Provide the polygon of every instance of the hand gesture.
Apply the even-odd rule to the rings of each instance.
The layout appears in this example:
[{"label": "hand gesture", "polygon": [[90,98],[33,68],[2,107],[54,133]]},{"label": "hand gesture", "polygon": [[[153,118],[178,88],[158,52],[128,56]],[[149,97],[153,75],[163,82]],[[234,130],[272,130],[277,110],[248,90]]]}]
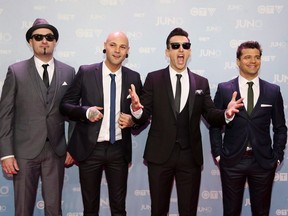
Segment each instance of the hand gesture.
[{"label": "hand gesture", "polygon": [[226,112],[226,117],[228,118],[232,118],[234,114],[239,112],[239,108],[240,108],[244,106],[243,101],[244,98],[241,98],[236,101],[237,92],[235,92],[237,91],[233,92],[231,101],[230,101],[228,105],[225,114]]},{"label": "hand gesture", "polygon": [[131,103],[132,109],[134,112],[138,110],[143,108],[143,106],[140,102],[139,98],[136,92],[134,84],[131,84],[131,89],[130,87],[129,92],[131,99]]}]

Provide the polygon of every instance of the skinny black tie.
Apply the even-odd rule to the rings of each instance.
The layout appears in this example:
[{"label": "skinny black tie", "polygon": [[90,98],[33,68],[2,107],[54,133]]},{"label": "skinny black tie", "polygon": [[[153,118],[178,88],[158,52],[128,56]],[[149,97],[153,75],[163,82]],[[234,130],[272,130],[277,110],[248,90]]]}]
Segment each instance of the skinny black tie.
[{"label": "skinny black tie", "polygon": [[248,97],[247,102],[247,111],[249,115],[250,115],[253,109],[254,105],[254,96],[253,89],[252,87],[254,83],[251,81],[252,82],[247,82],[248,86],[248,92],[247,97],[248,95],[247,99]]},{"label": "skinny black tie", "polygon": [[43,81],[46,87],[48,88],[49,86],[49,79],[47,67],[50,65],[48,64],[43,64],[42,67],[44,68],[43,75]]},{"label": "skinny black tie", "polygon": [[181,112],[180,111],[180,107],[181,95],[181,84],[180,80],[182,76],[181,74],[177,74],[176,76],[177,76],[176,88],[175,99],[175,108],[177,113]]}]

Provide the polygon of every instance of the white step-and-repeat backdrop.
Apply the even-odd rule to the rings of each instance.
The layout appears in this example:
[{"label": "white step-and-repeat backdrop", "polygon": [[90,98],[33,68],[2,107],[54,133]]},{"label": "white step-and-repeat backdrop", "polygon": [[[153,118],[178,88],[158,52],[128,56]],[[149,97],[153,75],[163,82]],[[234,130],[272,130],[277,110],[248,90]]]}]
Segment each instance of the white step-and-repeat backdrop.
[{"label": "white step-and-repeat backdrop", "polygon": [[[57,27],[60,35],[55,55],[56,58],[73,66],[77,69],[82,64],[88,64],[102,61],[104,57],[102,50],[105,39],[110,32],[118,30],[124,31],[128,35],[130,42],[130,53],[125,65],[141,73],[143,83],[148,72],[157,69],[167,66],[168,62],[165,56],[165,40],[170,31],[176,27],[181,27],[189,32],[192,45],[192,57],[188,64],[191,70],[208,78],[210,82],[211,92],[213,98],[218,83],[232,78],[238,75],[238,69],[235,63],[237,46],[242,42],[248,40],[258,40],[263,49],[262,65],[260,76],[264,79],[281,86],[285,104],[285,111],[287,116],[288,90],[287,86],[288,78],[288,23],[288,0],[282,0],[136,0],[0,0],[0,90],[2,87],[9,64],[32,57],[32,53],[25,39],[25,34],[36,18],[41,17]],[[147,175],[147,169],[143,163],[142,157],[148,130],[147,128],[139,135],[133,137],[133,163],[130,169],[127,199],[127,211],[129,216],[150,216],[150,202]],[[198,215],[222,216],[222,195],[220,181],[219,170],[212,160],[207,126],[202,123],[203,146],[204,150],[205,162],[202,174],[202,182],[199,200]],[[83,209],[77,167],[73,166],[66,171],[63,193],[63,216],[81,216]],[[276,172],[272,200],[271,215],[288,215],[288,153],[286,149],[285,160]],[[1,171],[0,178],[0,216],[10,216],[14,214],[13,199],[13,188],[12,179],[6,177]],[[102,182],[101,203],[101,215],[106,216],[110,215],[105,175]],[[243,208],[243,216],[251,216],[248,189],[244,193]],[[171,199],[170,216],[177,216],[177,198],[174,188]],[[39,193],[35,209],[35,215],[43,215],[43,203],[40,191],[41,185],[39,185]]]}]

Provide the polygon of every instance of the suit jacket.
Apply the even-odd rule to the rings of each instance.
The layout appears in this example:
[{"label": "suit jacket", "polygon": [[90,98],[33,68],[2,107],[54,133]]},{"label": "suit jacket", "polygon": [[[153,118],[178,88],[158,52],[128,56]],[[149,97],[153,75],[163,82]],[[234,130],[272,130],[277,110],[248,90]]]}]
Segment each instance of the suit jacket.
[{"label": "suit jacket", "polygon": [[[92,123],[86,117],[86,112],[89,107],[94,106],[104,107],[102,73],[102,67],[103,61],[102,63],[80,66],[79,70],[71,86],[66,93],[62,100],[60,108],[61,112],[72,120],[77,121],[70,141],[68,146],[68,150],[76,161],[83,161],[91,154],[95,145],[96,145],[102,122],[102,120]],[[131,114],[130,108],[131,100],[126,98],[129,94],[129,89],[131,84],[135,85],[137,93],[140,93],[142,85],[139,73],[122,66],[122,83],[120,112]],[[127,162],[131,162],[132,153],[131,128],[126,128],[121,130],[122,134],[122,148],[126,158]]]},{"label": "suit jacket", "polygon": [[[144,154],[144,158],[148,161],[160,164],[166,162],[173,150],[175,144],[177,128],[176,127],[176,113],[173,92],[170,79],[169,70],[169,66],[167,68],[152,72],[147,75],[142,93],[141,102],[144,107],[142,115],[140,119],[134,119],[137,123],[142,124],[145,122],[152,116],[151,126],[149,132]],[[211,100],[209,85],[207,79],[193,73],[188,69],[190,83],[190,87],[188,99],[189,111],[189,131],[190,133],[189,142],[192,148],[193,155],[191,155],[195,160],[196,164],[201,165],[203,164],[203,158],[200,125],[200,121],[202,114],[209,123],[219,125],[225,124],[224,110],[215,109],[212,99]]]},{"label": "suit jacket", "polygon": [[[282,161],[287,140],[287,128],[285,124],[285,119],[283,105],[283,101],[279,86],[272,84],[260,79],[259,81],[260,87],[260,92],[258,100],[250,116],[248,114],[244,107],[241,108],[234,118],[225,128],[225,135],[223,141],[222,139],[221,128],[210,128],[210,134],[212,149],[212,153],[214,157],[220,155],[222,162],[230,166],[238,164],[246,148],[248,140],[250,141],[255,157],[259,164],[264,168],[268,169],[274,167],[278,160]],[[240,94],[238,82],[238,78],[233,79],[233,80],[219,84],[214,101],[216,106],[220,108],[226,107],[229,101],[230,96],[234,91],[238,91],[238,99],[241,97]],[[270,127],[271,121],[273,126],[273,143],[270,134]]]},{"label": "suit jacket", "polygon": [[62,97],[75,75],[75,69],[59,61],[54,60],[55,66],[54,77],[56,85],[53,97],[52,103],[47,106],[44,96],[40,90],[39,75],[37,71],[33,57],[29,59],[9,66],[5,81],[3,86],[0,104],[0,158],[11,154],[21,158],[30,159],[35,158],[41,151],[48,137],[51,145],[57,155],[62,156],[66,153],[66,147],[64,122],[64,118],[59,111],[59,105]]}]

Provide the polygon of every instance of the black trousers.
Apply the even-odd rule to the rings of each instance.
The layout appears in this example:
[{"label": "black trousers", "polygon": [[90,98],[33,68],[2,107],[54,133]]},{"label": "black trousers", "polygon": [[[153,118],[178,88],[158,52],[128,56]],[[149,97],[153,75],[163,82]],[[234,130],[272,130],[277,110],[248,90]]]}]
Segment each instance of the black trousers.
[{"label": "black trousers", "polygon": [[88,159],[79,163],[79,171],[81,188],[83,204],[84,208],[84,216],[99,216],[99,210],[100,197],[102,174],[104,170],[106,178],[108,186],[109,200],[111,214],[113,216],[126,216],[126,208],[125,203],[127,191],[128,165],[124,158],[123,152],[121,148],[121,141],[118,141],[114,144],[106,142],[97,143],[93,152]]},{"label": "black trousers", "polygon": [[253,155],[249,156],[245,156],[241,159],[240,163],[232,167],[228,167],[223,164],[220,159],[220,169],[222,186],[223,196],[224,216],[240,216],[242,207],[244,190],[246,181],[248,182],[252,216],[269,216],[269,214],[271,199],[272,187],[274,179],[276,167],[276,162],[274,168],[269,170],[264,169],[258,164]]},{"label": "black trousers", "polygon": [[155,164],[148,161],[148,170],[149,182],[151,201],[151,216],[167,216],[169,209],[170,200],[172,188],[175,180],[177,193],[178,207],[179,215],[184,216],[193,216],[197,214],[197,209],[200,185],[201,175],[201,166],[195,164],[193,157],[193,153],[191,148],[185,149],[181,149],[176,143],[174,150],[171,155],[168,161],[163,164]]}]

